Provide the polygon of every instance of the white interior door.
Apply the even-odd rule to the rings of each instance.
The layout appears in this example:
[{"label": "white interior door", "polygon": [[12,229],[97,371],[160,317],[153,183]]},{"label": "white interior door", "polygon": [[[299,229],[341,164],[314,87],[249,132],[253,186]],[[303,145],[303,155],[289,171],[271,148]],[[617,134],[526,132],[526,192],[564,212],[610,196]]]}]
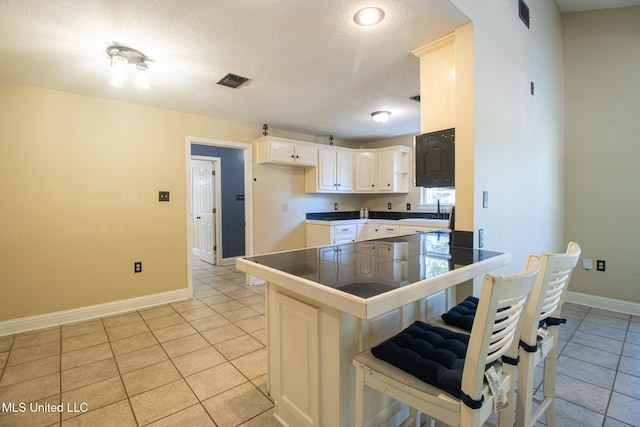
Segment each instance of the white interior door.
[{"label": "white interior door", "polygon": [[216,202],[216,167],[218,162],[214,160],[192,160],[192,168],[193,234],[193,254],[202,260],[215,265],[217,257],[216,254],[217,249],[216,222],[217,209]]}]

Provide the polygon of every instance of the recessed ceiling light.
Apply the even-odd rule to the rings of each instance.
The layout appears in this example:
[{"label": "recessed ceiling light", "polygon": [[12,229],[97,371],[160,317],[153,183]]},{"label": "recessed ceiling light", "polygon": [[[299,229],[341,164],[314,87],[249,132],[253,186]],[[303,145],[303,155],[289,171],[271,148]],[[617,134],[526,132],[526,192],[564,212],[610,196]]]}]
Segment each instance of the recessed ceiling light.
[{"label": "recessed ceiling light", "polygon": [[362,26],[369,26],[374,25],[380,22],[384,19],[385,15],[384,11],[382,9],[375,7],[367,7],[357,11],[354,17],[354,21],[358,24]]}]

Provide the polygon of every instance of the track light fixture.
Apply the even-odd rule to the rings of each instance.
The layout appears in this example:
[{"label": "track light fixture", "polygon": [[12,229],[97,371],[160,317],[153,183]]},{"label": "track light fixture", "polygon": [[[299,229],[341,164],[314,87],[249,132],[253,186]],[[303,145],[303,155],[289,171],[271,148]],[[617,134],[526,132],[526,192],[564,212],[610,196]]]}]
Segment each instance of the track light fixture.
[{"label": "track light fixture", "polygon": [[134,65],[136,68],[136,73],[135,86],[140,89],[149,89],[147,57],[137,50],[123,46],[111,46],[105,51],[111,60],[111,75],[108,83],[113,87],[118,88],[123,87],[125,82],[128,78],[128,65]]}]

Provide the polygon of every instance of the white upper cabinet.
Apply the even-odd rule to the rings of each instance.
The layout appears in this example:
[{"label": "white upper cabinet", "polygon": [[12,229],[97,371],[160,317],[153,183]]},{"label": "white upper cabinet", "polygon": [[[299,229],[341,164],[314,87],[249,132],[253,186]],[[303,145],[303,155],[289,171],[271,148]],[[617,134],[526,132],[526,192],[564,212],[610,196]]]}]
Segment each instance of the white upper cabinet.
[{"label": "white upper cabinet", "polygon": [[292,140],[281,138],[267,136],[256,140],[257,163],[264,163],[285,164],[305,166],[317,166],[317,148],[310,145],[300,144]]},{"label": "white upper cabinet", "polygon": [[377,176],[378,192],[393,192],[394,186],[394,153],[391,151],[387,151],[378,153],[377,160],[378,165]]},{"label": "white upper cabinet", "polygon": [[310,193],[374,193],[378,192],[395,193],[407,193],[409,189],[411,148],[403,145],[374,149],[362,150],[323,145],[314,143],[270,136],[266,136],[255,139],[256,163],[264,163],[305,167],[305,192]]},{"label": "white upper cabinet", "polygon": [[387,149],[380,149],[376,154],[377,158],[376,169],[376,187],[378,192],[382,192],[405,193],[409,191],[409,183],[410,175],[409,171],[410,165],[410,151],[409,147],[400,146]]},{"label": "white upper cabinet", "polygon": [[360,152],[356,152],[355,157],[355,180],[354,187],[356,192],[376,192],[376,152],[370,152],[362,151]]},{"label": "white upper cabinet", "polygon": [[[353,192],[353,154],[352,150],[330,149],[319,149],[318,165],[316,173],[317,177],[316,179],[317,185],[314,191],[321,192]],[[307,191],[314,192],[311,185],[307,182]],[[312,174],[308,171],[307,175]]]}]

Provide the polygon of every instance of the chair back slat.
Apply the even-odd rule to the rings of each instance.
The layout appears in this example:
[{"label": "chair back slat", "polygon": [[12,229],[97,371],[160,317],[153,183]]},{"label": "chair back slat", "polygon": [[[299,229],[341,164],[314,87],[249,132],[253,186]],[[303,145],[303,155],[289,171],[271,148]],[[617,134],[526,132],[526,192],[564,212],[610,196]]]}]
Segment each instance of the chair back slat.
[{"label": "chair back slat", "polygon": [[530,298],[523,324],[521,335],[521,340],[532,347],[536,344],[537,331],[539,322],[549,317],[555,317],[559,316],[560,311],[572,272],[577,263],[581,253],[580,245],[571,241],[568,246],[566,252],[557,254],[549,253],[543,253],[540,258],[540,272]]},{"label": "chair back slat", "polygon": [[539,269],[539,257],[529,255],[524,272],[510,275],[489,274],[485,276],[479,302],[469,340],[462,380],[462,391],[473,399],[479,400],[482,394],[484,378],[484,372],[486,365],[493,362],[506,353],[517,351],[518,341],[522,324],[519,320],[525,311],[528,299],[535,282]]}]

